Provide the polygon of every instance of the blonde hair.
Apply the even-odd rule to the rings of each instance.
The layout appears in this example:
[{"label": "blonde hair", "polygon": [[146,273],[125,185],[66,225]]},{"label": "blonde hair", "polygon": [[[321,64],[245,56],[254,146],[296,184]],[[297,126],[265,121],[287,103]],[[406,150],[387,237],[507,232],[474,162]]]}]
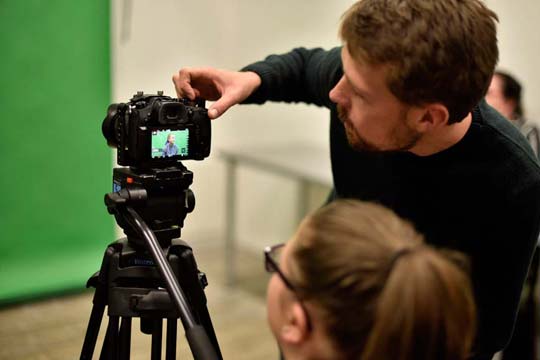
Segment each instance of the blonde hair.
[{"label": "blonde hair", "polygon": [[340,35],[355,60],[372,64],[390,64],[390,70],[387,75],[387,84],[391,92],[400,100],[407,104],[416,105],[433,102],[441,102],[448,108],[450,115],[449,123],[461,121],[483,97],[486,93],[498,59],[496,28],[497,15],[489,9],[479,0],[361,0],[356,3],[344,14],[340,29]]},{"label": "blonde hair", "polygon": [[291,247],[290,274],[302,298],[310,301],[321,309],[325,329],[335,346],[347,359],[378,360],[384,359],[403,360],[464,360],[469,353],[475,333],[475,310],[470,282],[467,275],[454,261],[466,262],[464,257],[455,253],[445,253],[425,244],[422,236],[416,232],[412,225],[401,219],[390,210],[378,205],[354,200],[338,200],[313,213],[304,220]]}]

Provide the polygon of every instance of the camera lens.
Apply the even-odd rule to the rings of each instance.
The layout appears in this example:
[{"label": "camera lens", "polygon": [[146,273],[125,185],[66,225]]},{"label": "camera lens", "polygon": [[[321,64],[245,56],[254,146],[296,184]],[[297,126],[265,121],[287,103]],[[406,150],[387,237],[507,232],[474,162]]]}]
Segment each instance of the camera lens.
[{"label": "camera lens", "polygon": [[107,141],[107,144],[111,147],[116,147],[118,143],[116,136],[116,123],[118,116],[119,104],[111,104],[108,108],[107,115],[102,124],[102,132],[104,136]]}]

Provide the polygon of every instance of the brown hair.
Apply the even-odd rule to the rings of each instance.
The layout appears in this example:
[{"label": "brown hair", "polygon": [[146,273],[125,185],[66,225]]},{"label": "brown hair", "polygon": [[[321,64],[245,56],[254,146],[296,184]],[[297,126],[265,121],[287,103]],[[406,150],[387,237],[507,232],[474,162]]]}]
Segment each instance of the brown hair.
[{"label": "brown hair", "polygon": [[298,289],[300,297],[311,302],[321,310],[325,330],[336,348],[348,359],[377,360],[384,359],[407,360],[464,360],[469,353],[475,333],[475,309],[470,282],[466,274],[450,257],[466,263],[463,257],[455,253],[444,253],[425,244],[422,236],[407,222],[402,220],[390,210],[378,205],[354,200],[337,200],[307,217],[299,228],[295,241],[291,244],[290,275]]},{"label": "brown hair", "polygon": [[513,76],[506,72],[498,70],[499,71],[495,71],[494,76],[498,76],[502,82],[502,92],[505,99],[509,100],[513,100],[515,103],[515,108],[512,115],[513,115],[514,119],[518,118],[522,118],[524,114],[522,102],[522,87],[519,81]]},{"label": "brown hair", "polygon": [[497,15],[489,9],[479,0],[361,0],[356,3],[344,14],[340,30],[340,36],[355,60],[372,64],[390,64],[387,79],[387,84],[390,90],[399,100],[412,105],[421,105],[426,103],[441,102],[446,106],[450,114],[449,123],[461,121],[483,97],[487,91],[498,57],[496,30]]}]

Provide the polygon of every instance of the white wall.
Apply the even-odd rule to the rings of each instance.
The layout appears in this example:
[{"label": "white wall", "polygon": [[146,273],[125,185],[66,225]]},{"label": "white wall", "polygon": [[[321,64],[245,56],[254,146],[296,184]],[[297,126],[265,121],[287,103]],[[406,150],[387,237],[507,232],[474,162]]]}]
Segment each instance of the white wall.
[{"label": "white wall", "polygon": [[[328,48],[338,44],[337,31],[340,16],[354,0],[274,0],[270,1],[244,0],[200,0],[192,1],[170,0],[151,1],[137,0],[112,0],[113,101],[127,101],[136,90],[151,92],[163,89],[167,95],[175,95],[170,76],[180,68],[186,66],[212,66],[221,68],[236,69],[275,52],[285,52],[296,46],[322,46]],[[248,106],[234,108],[213,123],[213,150],[226,146],[266,142],[276,139],[283,141],[304,141],[328,147],[328,116],[326,110],[300,105],[269,104],[262,107]],[[247,169],[240,172],[239,217],[240,240],[257,246],[285,240],[295,227],[295,184],[288,180]],[[525,101],[530,117],[540,120],[540,73],[536,67],[540,62],[540,48],[535,24],[540,14],[540,0],[488,0],[487,4],[500,15],[500,66],[513,72],[522,80],[525,90]],[[225,208],[224,199],[224,167],[215,150],[210,158],[202,162],[185,162],[195,173],[194,189],[197,199],[197,206],[194,213],[188,216],[183,234],[187,240],[206,239],[222,240]]]},{"label": "white wall", "polygon": [[487,0],[486,4],[499,15],[499,40],[500,56],[499,67],[515,75],[523,85],[524,105],[527,117],[531,120],[540,125],[540,31],[539,23],[540,15],[540,0]]}]

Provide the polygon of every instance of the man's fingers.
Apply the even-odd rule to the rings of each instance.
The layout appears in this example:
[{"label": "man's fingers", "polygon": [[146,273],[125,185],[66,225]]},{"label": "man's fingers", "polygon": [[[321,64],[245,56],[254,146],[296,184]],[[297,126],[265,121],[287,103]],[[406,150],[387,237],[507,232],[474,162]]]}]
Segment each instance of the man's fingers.
[{"label": "man's fingers", "polygon": [[173,82],[175,86],[176,91],[179,98],[184,98],[186,97],[193,101],[197,96],[197,95],[191,85],[191,73],[190,69],[184,68],[186,69],[181,69],[178,73],[173,75]]},{"label": "man's fingers", "polygon": [[219,114],[218,110],[214,108],[210,108],[208,111],[208,116],[210,119],[214,119],[218,117],[219,115]]},{"label": "man's fingers", "polygon": [[215,100],[215,103],[209,108],[208,115],[211,119],[215,119],[223,114],[232,106],[237,104],[243,100],[238,84],[235,82],[236,78],[233,73],[209,68],[184,68],[172,77],[177,93],[179,97],[186,97],[192,100],[196,98],[202,98],[210,101]]},{"label": "man's fingers", "polygon": [[226,94],[222,94],[224,95],[214,103],[210,108],[208,112],[209,118],[214,119],[220,116],[225,112],[232,106],[237,104],[238,100],[234,97]]}]

